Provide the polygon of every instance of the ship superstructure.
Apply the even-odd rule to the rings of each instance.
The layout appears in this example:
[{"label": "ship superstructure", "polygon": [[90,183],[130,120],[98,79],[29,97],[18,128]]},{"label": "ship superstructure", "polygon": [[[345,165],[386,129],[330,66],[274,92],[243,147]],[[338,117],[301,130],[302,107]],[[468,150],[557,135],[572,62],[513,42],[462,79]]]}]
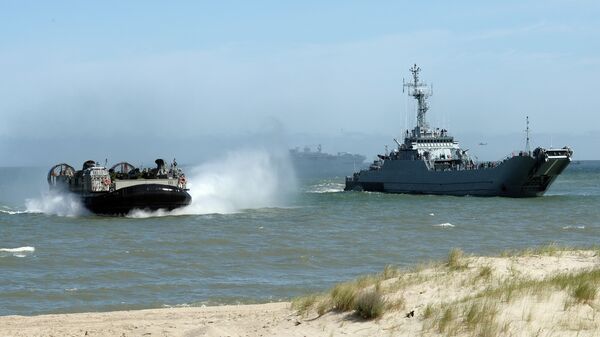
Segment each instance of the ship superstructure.
[{"label": "ship superstructure", "polygon": [[567,147],[556,149],[536,148],[532,153],[529,149],[529,131],[526,149],[501,161],[491,162],[474,162],[467,151],[461,149],[458,142],[444,129],[430,127],[425,116],[429,108],[427,100],[432,94],[431,89],[419,79],[420,68],[415,65],[410,70],[412,74],[412,82],[404,83],[403,88],[407,88],[408,94],[417,101],[417,124],[411,131],[405,131],[403,144],[394,139],[398,146],[390,152],[379,156],[368,168],[346,178],[345,190],[359,190],[398,193],[525,197],[542,195],[558,175],[564,170],[571,160],[573,151]]}]

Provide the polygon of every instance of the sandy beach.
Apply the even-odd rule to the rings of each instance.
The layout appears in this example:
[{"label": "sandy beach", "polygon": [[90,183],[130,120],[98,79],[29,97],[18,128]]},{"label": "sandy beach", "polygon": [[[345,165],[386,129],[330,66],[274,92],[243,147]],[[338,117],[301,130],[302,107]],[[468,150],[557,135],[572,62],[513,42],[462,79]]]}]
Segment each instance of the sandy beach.
[{"label": "sandy beach", "polygon": [[[337,290],[296,299],[294,303],[286,302],[252,305],[174,308],[112,312],[0,317],[0,336],[231,336],[499,336],[600,336],[600,297],[597,293],[600,282],[600,253],[595,250],[562,250],[545,248],[496,257],[463,256],[460,251],[451,252],[447,261],[418,266],[407,270],[388,268],[380,274],[363,277],[340,285]],[[376,295],[381,310],[366,320],[357,311],[357,303],[365,299],[361,296],[368,293]],[[345,289],[352,293],[348,307],[343,307],[339,299],[340,289]]]}]

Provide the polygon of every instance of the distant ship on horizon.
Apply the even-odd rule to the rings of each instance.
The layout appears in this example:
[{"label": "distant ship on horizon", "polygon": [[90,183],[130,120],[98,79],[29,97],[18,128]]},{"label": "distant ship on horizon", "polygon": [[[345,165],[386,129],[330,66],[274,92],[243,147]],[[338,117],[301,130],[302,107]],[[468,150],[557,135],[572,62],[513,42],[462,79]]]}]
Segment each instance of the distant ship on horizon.
[{"label": "distant ship on horizon", "polygon": [[[395,193],[424,194],[523,197],[533,197],[543,195],[558,176],[570,164],[573,151],[568,147],[547,149],[539,147],[531,152],[529,148],[529,121],[527,117],[527,141],[525,150],[499,161],[491,162],[474,162],[466,151],[461,149],[458,142],[444,129],[430,127],[426,120],[426,113],[429,108],[427,99],[432,93],[426,85],[419,80],[420,69],[416,64],[410,69],[413,78],[411,82],[404,83],[402,87],[407,87],[409,95],[417,100],[417,125],[410,131],[406,130],[403,144],[394,139],[398,147],[381,155],[366,169],[361,170],[345,178],[345,191],[373,191]],[[479,145],[488,145],[483,142]]]},{"label": "distant ship on horizon", "polygon": [[305,146],[301,151],[299,147],[289,150],[290,158],[298,176],[303,177],[322,177],[345,176],[348,171],[364,167],[366,156],[359,154],[353,154],[346,152],[339,152],[332,154],[323,152],[321,144],[317,144],[315,152],[309,146]]}]

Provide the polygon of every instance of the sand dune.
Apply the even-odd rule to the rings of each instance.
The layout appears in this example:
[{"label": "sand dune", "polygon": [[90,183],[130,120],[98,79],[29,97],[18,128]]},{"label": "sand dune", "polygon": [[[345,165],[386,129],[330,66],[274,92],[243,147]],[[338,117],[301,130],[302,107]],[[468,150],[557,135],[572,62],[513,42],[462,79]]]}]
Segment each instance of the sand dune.
[{"label": "sand dune", "polygon": [[[299,299],[292,304],[288,302],[253,305],[160,309],[95,313],[45,315],[29,317],[17,316],[0,316],[0,336],[244,336],[600,336],[600,296],[597,292],[600,285],[600,253],[595,250],[567,250],[543,249],[502,257],[465,257],[454,251],[447,261],[402,271],[389,268],[381,274],[363,278],[344,284],[355,293],[349,308],[342,309],[338,299],[332,297],[331,292]],[[355,311],[357,298],[366,293],[374,293],[383,301],[382,314],[374,319],[363,319]]]}]

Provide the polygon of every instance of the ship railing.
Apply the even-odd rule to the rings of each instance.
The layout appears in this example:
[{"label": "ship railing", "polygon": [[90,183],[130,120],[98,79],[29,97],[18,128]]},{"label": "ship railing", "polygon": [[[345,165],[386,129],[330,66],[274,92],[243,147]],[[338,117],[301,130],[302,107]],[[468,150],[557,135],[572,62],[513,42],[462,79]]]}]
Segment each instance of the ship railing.
[{"label": "ship railing", "polygon": [[513,152],[505,157],[502,161],[503,162],[515,157],[531,157],[531,153],[526,151],[519,151],[517,152]]},{"label": "ship railing", "polygon": [[484,162],[481,162],[473,163],[473,168],[471,169],[487,169],[494,168],[500,165],[501,163],[501,161],[488,161]]},{"label": "ship railing", "polygon": [[443,167],[436,167],[434,163],[429,161],[425,161],[426,165],[429,170],[436,171],[462,171],[479,170],[490,169],[494,168],[498,166],[503,162],[500,161],[495,161],[477,162],[462,164],[455,165]]}]

